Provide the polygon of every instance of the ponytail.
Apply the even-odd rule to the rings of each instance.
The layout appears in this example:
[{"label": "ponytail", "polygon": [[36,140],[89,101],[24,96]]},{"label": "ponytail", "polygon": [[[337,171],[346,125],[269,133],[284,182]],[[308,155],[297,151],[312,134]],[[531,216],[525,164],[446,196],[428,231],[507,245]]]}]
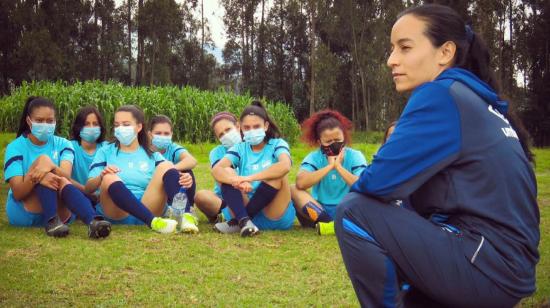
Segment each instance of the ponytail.
[{"label": "ponytail", "polygon": [[[490,65],[490,53],[482,38],[473,31],[470,26],[465,24],[463,20],[458,13],[451,8],[446,6],[435,4],[429,4],[410,8],[399,14],[398,18],[410,14],[424,21],[427,25],[425,34],[430,40],[433,45],[437,47],[441,46],[445,43],[451,41],[455,43],[456,47],[454,66],[465,69],[475,74],[478,78],[486,83],[500,96],[501,88]],[[528,160],[534,163],[534,156],[529,147],[529,136],[520,119],[514,113],[513,108],[509,108],[509,110],[503,114],[508,120],[518,135],[519,141]]]},{"label": "ponytail", "polygon": [[243,118],[249,115],[253,115],[257,116],[261,118],[265,121],[269,123],[269,126],[266,132],[266,136],[264,140],[266,142],[274,138],[280,138],[281,136],[280,131],[278,127],[274,121],[270,118],[265,108],[261,102],[255,99],[251,104],[244,109],[240,117],[240,121],[242,122]]},{"label": "ponytail", "polygon": [[55,113],[55,107],[53,103],[49,100],[45,98],[41,97],[30,96],[26,101],[21,116],[18,130],[16,136],[18,137],[22,135],[25,135],[30,132],[30,128],[26,120],[27,117],[30,116],[34,109],[41,107],[47,107],[53,109]]}]

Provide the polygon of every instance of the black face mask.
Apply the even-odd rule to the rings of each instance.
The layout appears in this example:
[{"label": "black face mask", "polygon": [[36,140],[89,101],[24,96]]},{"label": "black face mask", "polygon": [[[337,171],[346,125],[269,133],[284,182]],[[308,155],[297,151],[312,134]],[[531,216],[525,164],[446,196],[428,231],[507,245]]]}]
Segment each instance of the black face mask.
[{"label": "black face mask", "polygon": [[344,142],[340,141],[336,141],[338,142],[333,142],[333,143],[327,146],[321,145],[321,150],[325,155],[330,156],[337,156],[343,148],[344,146]]}]

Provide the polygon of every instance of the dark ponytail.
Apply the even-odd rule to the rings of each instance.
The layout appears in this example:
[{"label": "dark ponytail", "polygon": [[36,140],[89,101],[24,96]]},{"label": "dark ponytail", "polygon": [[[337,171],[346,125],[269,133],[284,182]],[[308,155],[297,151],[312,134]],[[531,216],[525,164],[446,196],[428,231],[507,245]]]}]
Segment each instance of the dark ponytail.
[{"label": "dark ponytail", "polygon": [[281,136],[280,131],[278,127],[274,121],[270,118],[265,108],[261,102],[255,99],[251,104],[244,109],[240,117],[240,121],[242,122],[243,118],[249,115],[253,115],[257,116],[261,118],[265,121],[269,123],[269,126],[266,132],[266,136],[264,140],[266,142],[274,138],[280,138]]},{"label": "dark ponytail", "polygon": [[[454,66],[465,69],[475,74],[478,78],[486,83],[500,96],[501,88],[495,76],[495,74],[490,64],[490,53],[482,38],[473,31],[470,26],[466,24],[458,13],[451,8],[446,6],[435,4],[429,4],[410,8],[401,13],[397,18],[410,14],[424,21],[427,25],[425,34],[434,46],[439,47],[445,43],[451,41],[455,43],[456,47]],[[526,156],[529,161],[534,162],[534,156],[529,147],[529,136],[521,121],[515,114],[512,108],[511,107],[504,115],[509,121],[513,129],[517,132],[520,143]]]},{"label": "dark ponytail", "polygon": [[[148,156],[151,156],[153,152],[150,147],[150,143],[148,135],[147,124],[145,120],[145,116],[142,110],[138,107],[134,105],[125,105],[120,107],[116,110],[115,114],[119,112],[127,112],[131,113],[135,120],[137,124],[142,124],[142,130],[138,134],[137,138],[140,145],[146,152]],[[120,144],[118,140],[116,140],[115,143],[117,147],[120,147]]]},{"label": "dark ponytail", "polygon": [[31,117],[30,116],[34,109],[41,107],[47,107],[53,109],[55,113],[55,105],[49,100],[43,97],[39,97],[31,96],[26,100],[23,111],[21,115],[19,127],[16,136],[18,137],[25,134],[25,135],[30,132],[30,128],[26,120],[27,116]]}]

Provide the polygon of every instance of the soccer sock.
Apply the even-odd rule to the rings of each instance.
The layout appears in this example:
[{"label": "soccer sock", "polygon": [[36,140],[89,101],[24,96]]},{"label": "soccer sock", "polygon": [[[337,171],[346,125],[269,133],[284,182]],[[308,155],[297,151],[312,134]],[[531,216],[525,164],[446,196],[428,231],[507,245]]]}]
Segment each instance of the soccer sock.
[{"label": "soccer sock", "polygon": [[333,220],[329,214],[322,208],[318,206],[314,203],[310,201],[306,203],[302,209],[302,213],[303,213],[313,221],[316,223],[319,222],[329,222]]},{"label": "soccer sock", "polygon": [[172,206],[173,199],[176,194],[177,194],[181,187],[179,183],[179,179],[180,175],[177,169],[172,168],[172,169],[167,170],[163,176],[163,185],[167,198],[167,203]]},{"label": "soccer sock", "polygon": [[194,199],[196,190],[196,182],[194,174],[191,170],[187,170],[189,171],[184,171],[184,173],[189,173],[191,176],[193,181],[192,186],[187,189],[186,188],[187,202],[185,210],[186,213],[190,212],[190,210],[194,203]]},{"label": "soccer sock", "polygon": [[222,202],[218,211],[218,214],[222,213],[223,209],[227,207],[227,205],[226,201],[222,199]]},{"label": "soccer sock", "polygon": [[270,204],[277,194],[278,190],[270,185],[263,181],[262,181],[257,188],[254,194],[247,205],[246,209],[249,217],[253,218],[255,216],[268,205]]},{"label": "soccer sock", "polygon": [[38,183],[34,188],[35,193],[37,194],[39,199],[41,203],[42,211],[42,215],[44,224],[46,224],[53,218],[57,216],[57,195],[56,191],[49,188]]},{"label": "soccer sock", "polygon": [[97,215],[91,204],[90,200],[79,190],[72,184],[67,184],[61,192],[61,198],[64,202],[64,203],[71,212],[75,214],[86,224],[90,224]]},{"label": "soccer sock", "polygon": [[127,187],[120,181],[116,181],[110,185],[108,189],[108,193],[111,198],[116,205],[121,209],[134,216],[142,221],[148,226],[150,227],[154,216],[151,212],[141,201],[137,199]]},{"label": "soccer sock", "polygon": [[247,218],[247,212],[245,207],[243,198],[241,192],[228,184],[222,184],[221,189],[223,198],[227,203],[229,207],[233,212],[237,221],[241,221],[243,218]]}]

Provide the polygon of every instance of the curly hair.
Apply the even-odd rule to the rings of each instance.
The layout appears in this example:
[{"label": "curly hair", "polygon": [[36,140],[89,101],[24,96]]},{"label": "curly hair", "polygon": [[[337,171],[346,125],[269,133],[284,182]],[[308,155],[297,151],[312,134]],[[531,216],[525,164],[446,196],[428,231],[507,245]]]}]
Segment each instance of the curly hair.
[{"label": "curly hair", "polygon": [[344,142],[349,145],[351,142],[351,132],[353,125],[349,119],[337,111],[328,109],[325,109],[314,114],[302,123],[302,140],[311,146],[315,146],[320,139],[320,135],[324,130],[338,127],[343,130],[344,138]]}]

